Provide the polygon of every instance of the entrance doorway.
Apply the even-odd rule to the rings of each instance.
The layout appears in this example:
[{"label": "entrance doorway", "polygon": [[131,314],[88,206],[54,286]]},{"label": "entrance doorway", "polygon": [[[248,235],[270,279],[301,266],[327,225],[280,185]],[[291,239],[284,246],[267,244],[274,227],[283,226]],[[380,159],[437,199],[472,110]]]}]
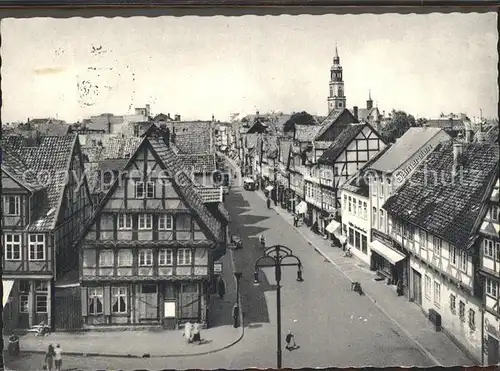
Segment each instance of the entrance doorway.
[{"label": "entrance doorway", "polygon": [[488,365],[496,365],[500,363],[500,361],[499,340],[495,338],[490,335],[488,335]]},{"label": "entrance doorway", "polygon": [[417,303],[420,307],[422,304],[422,279],[421,274],[414,269],[412,269],[413,275],[413,294],[415,303]]}]

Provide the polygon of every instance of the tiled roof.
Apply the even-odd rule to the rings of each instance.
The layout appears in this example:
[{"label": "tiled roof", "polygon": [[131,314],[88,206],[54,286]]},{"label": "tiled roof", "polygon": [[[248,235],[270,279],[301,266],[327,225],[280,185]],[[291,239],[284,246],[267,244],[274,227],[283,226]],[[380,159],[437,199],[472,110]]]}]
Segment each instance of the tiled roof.
[{"label": "tiled roof", "polygon": [[42,135],[55,136],[61,136],[66,135],[70,132],[71,125],[70,125],[66,123],[45,123],[37,126],[36,128]]},{"label": "tiled roof", "polygon": [[184,171],[184,165],[182,161],[171,149],[172,148],[166,146],[162,139],[158,139],[148,138],[149,141],[154,150],[163,162],[169,174],[175,174],[175,178],[182,196],[193,210],[194,210],[201,220],[210,231],[216,240],[221,240],[221,222],[214,217],[209,211],[197,191],[190,177]]},{"label": "tiled roof", "polygon": [[213,154],[194,154],[188,155],[179,153],[179,156],[188,168],[188,170],[197,173],[203,173],[212,172],[216,170],[215,155]]},{"label": "tiled roof", "polygon": [[397,139],[396,143],[376,162],[371,167],[371,169],[386,173],[391,173],[398,169],[402,165],[412,156],[434,137],[440,133],[442,129],[436,128],[429,128],[413,127],[408,130],[401,138]]},{"label": "tiled roof", "polygon": [[477,232],[478,222],[483,204],[487,198],[488,188],[492,187],[492,181],[498,177],[499,149],[496,144],[486,143],[471,143],[463,144],[462,165],[455,180],[451,181],[453,162],[453,145],[452,141],[441,143],[435,149],[416,170],[409,180],[391,197],[387,200],[383,207],[390,213],[397,216],[406,221],[418,226],[458,247],[467,248]]},{"label": "tiled roof", "polygon": [[337,120],[342,114],[343,113],[345,109],[333,109],[328,115],[321,123],[321,129],[317,132],[316,137],[317,138],[321,137]]},{"label": "tiled roof", "polygon": [[40,142],[37,147],[22,147],[18,141],[18,148],[9,153],[9,149],[6,147],[8,155],[1,166],[11,170],[15,170],[19,176],[19,172],[28,170],[29,179],[23,176],[25,182],[31,190],[40,190],[39,196],[40,203],[32,216],[31,223],[26,229],[30,231],[49,231],[54,229],[56,225],[59,209],[62,202],[63,191],[66,184],[66,177],[74,149],[77,138],[77,135],[68,135],[64,136],[40,136],[39,140]]},{"label": "tiled roof", "polygon": [[390,147],[390,146],[385,147],[385,148],[363,165],[363,167],[354,175],[345,182],[340,188],[360,195],[365,197],[369,197],[369,190],[368,177],[369,170],[371,165],[379,159]]},{"label": "tiled roof", "polygon": [[195,121],[191,122],[183,121],[176,121],[174,122],[167,122],[166,125],[170,130],[172,140],[173,142],[175,137],[175,143],[181,152],[187,154],[202,154],[215,153],[212,135],[212,123],[209,121]]},{"label": "tiled roof", "polygon": [[314,141],[314,147],[318,150],[322,150],[327,149],[335,142],[329,141]]},{"label": "tiled roof", "polygon": [[296,140],[300,142],[311,142],[317,137],[319,132],[322,130],[322,126],[318,125],[295,125],[295,140]]},{"label": "tiled roof", "polygon": [[363,123],[359,124],[352,124],[348,126],[343,130],[341,132],[334,141],[332,145],[325,151],[318,161],[318,163],[325,164],[330,164],[334,162],[337,158],[346,148],[353,139],[362,131],[366,124]]},{"label": "tiled roof", "polygon": [[441,119],[430,119],[425,122],[424,126],[426,127],[430,127],[439,128],[447,130],[453,129],[454,130],[462,130],[466,127],[466,123],[462,119],[452,118],[443,118]]},{"label": "tiled roof", "polygon": [[36,184],[36,180],[35,174],[31,174],[30,168],[25,161],[22,154],[22,149],[15,149],[4,146],[2,156],[2,170],[6,172],[14,180],[29,191],[33,192],[45,188]]},{"label": "tiled roof", "polygon": [[489,142],[493,143],[496,142],[498,143],[499,139],[499,134],[500,128],[498,124],[493,126],[486,132],[485,139],[488,143]]},{"label": "tiled roof", "polygon": [[[82,153],[88,158],[88,162],[99,162],[105,159],[111,159],[130,158],[141,142],[141,138],[135,137],[130,137],[122,135],[98,134],[90,134],[86,136],[86,144],[82,148]],[[94,140],[96,143],[94,146],[93,142]]]}]

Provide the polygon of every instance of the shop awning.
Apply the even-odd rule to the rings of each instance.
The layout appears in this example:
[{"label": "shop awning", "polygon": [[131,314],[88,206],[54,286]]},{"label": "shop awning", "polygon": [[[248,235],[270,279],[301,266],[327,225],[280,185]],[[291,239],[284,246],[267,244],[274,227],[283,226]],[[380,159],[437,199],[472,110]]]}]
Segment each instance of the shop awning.
[{"label": "shop awning", "polygon": [[387,260],[392,264],[394,265],[398,262],[404,259],[405,259],[405,255],[401,253],[386,246],[380,242],[375,240],[370,245],[371,249],[383,257]]},{"label": "shop awning", "polygon": [[305,214],[307,211],[307,203],[305,201],[301,201],[298,205],[296,211],[299,214]]},{"label": "shop awning", "polygon": [[271,191],[275,188],[274,187],[270,185],[265,188],[265,189],[270,192]]},{"label": "shop awning", "polygon": [[7,302],[11,292],[14,282],[13,280],[2,280],[3,290],[3,308],[4,308]]},{"label": "shop awning", "polygon": [[327,225],[326,230],[330,233],[335,234],[336,231],[341,228],[341,224],[334,220],[333,220]]}]

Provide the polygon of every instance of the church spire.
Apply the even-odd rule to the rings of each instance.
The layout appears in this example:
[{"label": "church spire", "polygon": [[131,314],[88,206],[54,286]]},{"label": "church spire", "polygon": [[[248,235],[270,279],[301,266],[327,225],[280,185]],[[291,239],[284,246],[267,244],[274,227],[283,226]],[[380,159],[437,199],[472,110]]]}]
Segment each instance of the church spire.
[{"label": "church spire", "polygon": [[340,59],[339,57],[337,44],[336,43],[335,50],[335,54],[333,60],[334,64],[338,65],[340,63]]},{"label": "church spire", "polygon": [[369,110],[373,108],[373,101],[371,97],[371,90],[369,90],[369,99],[367,101],[366,108]]}]

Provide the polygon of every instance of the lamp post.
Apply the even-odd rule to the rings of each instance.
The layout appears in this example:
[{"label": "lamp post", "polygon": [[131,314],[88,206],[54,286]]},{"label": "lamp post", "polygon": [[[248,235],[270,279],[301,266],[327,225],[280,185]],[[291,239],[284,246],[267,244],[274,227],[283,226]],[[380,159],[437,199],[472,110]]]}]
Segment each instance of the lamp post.
[{"label": "lamp post", "polygon": [[[255,264],[254,277],[254,284],[259,285],[259,275],[258,268],[270,267],[274,267],[275,271],[275,276],[277,287],[277,368],[281,370],[282,364],[281,335],[281,284],[280,286],[281,278],[281,268],[285,266],[294,266],[298,267],[297,276],[297,282],[303,282],[302,273],[302,264],[299,258],[295,256],[289,248],[281,245],[275,245],[266,249],[263,256],[258,259]],[[284,260],[290,258],[296,261],[287,263]]]},{"label": "lamp post", "polygon": [[236,328],[240,326],[239,320],[240,316],[239,317],[240,309],[240,279],[242,275],[242,273],[238,271],[235,271],[234,274],[236,281],[236,302],[233,311],[234,328]]}]

